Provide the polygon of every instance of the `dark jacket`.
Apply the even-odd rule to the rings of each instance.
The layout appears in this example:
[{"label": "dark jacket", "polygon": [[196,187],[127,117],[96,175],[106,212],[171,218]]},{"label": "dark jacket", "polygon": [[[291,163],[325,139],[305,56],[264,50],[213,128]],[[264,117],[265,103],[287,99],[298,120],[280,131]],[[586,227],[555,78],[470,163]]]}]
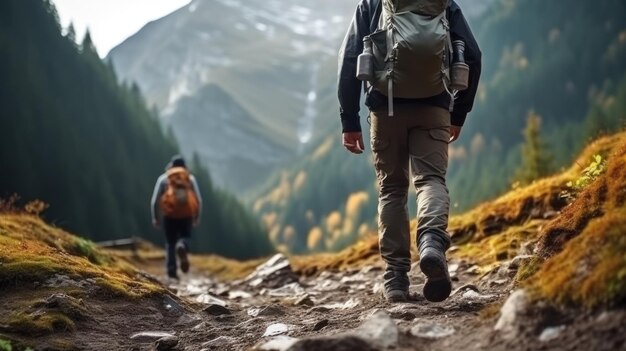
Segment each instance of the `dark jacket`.
[{"label": "dark jacket", "polygon": [[[361,131],[359,116],[362,82],[356,78],[357,57],[363,52],[363,38],[376,30],[382,10],[381,0],[360,0],[339,54],[338,94],[343,132],[350,132]],[[469,83],[469,88],[458,93],[451,118],[451,124],[462,127],[468,113],[472,109],[478,86],[481,70],[481,53],[477,43],[458,4],[452,0],[448,9],[448,19],[451,27],[450,31],[452,40],[462,40],[466,43],[465,59],[470,68]],[[423,99],[394,99],[394,103],[416,102],[448,108],[450,103],[450,96],[445,92],[440,95]],[[386,97],[374,89],[367,97],[365,103],[371,110],[387,105]]]}]

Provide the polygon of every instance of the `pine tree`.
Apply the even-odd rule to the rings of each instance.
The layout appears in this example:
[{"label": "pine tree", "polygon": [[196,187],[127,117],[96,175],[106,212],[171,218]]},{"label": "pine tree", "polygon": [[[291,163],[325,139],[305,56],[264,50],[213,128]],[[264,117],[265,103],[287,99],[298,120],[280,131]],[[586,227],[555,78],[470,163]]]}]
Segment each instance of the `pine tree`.
[{"label": "pine tree", "polygon": [[66,30],[66,32],[65,36],[72,44],[76,44],[77,39],[76,38],[76,32],[73,23],[70,23]]},{"label": "pine tree", "polygon": [[541,118],[536,112],[532,111],[528,115],[526,127],[523,132],[525,143],[523,144],[521,153],[522,159],[522,163],[516,174],[516,180],[523,184],[528,184],[535,180],[548,175],[552,170],[552,157],[541,137]]},{"label": "pine tree", "polygon": [[97,50],[93,42],[89,29],[87,29],[81,44],[81,49],[82,53],[94,54],[94,55],[98,56]]}]

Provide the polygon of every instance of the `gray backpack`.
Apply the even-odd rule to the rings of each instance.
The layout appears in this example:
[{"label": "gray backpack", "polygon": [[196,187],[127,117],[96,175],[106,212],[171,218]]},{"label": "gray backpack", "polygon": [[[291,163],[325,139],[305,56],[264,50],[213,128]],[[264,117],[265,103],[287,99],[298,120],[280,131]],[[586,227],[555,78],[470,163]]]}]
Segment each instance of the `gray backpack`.
[{"label": "gray backpack", "polygon": [[[370,85],[389,97],[389,115],[393,116],[393,98],[425,98],[438,95],[446,91],[452,95],[449,89],[450,79],[449,67],[452,48],[447,17],[447,7],[450,0],[382,0],[382,11],[377,30],[372,34],[364,38],[364,56],[370,55],[368,60],[372,64],[364,64],[360,56],[357,77],[362,80],[368,81]],[[454,98],[451,102],[452,109]]]}]

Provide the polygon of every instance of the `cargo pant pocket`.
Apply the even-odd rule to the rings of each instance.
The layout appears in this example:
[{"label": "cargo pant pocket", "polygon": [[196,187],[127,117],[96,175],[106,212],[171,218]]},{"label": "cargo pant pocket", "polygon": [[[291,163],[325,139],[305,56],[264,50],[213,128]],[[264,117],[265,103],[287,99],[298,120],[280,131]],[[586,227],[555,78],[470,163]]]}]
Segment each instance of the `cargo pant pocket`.
[{"label": "cargo pant pocket", "polygon": [[450,136],[448,128],[434,128],[436,129],[423,130],[412,133],[413,140],[411,140],[411,167],[413,175],[413,179],[418,181],[426,177],[431,176],[445,177],[447,171],[448,157],[448,144]]},{"label": "cargo pant pocket", "polygon": [[389,172],[389,166],[393,161],[389,159],[391,156],[389,152],[388,153],[390,143],[389,138],[376,136],[372,136],[371,141],[371,147],[373,152],[374,164],[376,172],[380,179],[385,174]]}]

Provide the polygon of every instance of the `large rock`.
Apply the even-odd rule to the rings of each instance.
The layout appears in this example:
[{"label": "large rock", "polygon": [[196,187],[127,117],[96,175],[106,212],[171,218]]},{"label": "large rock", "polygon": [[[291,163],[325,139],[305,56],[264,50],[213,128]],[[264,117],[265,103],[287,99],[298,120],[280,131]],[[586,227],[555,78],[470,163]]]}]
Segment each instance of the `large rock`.
[{"label": "large rock", "polygon": [[287,325],[283,323],[276,323],[269,325],[266,329],[265,334],[264,332],[263,337],[269,337],[288,334],[290,330],[290,326]]},{"label": "large rock", "polygon": [[383,348],[387,348],[393,345],[397,344],[399,335],[398,327],[391,317],[386,312],[378,310],[362,324],[356,331],[356,335],[377,345]]},{"label": "large rock", "polygon": [[179,341],[178,337],[173,336],[169,336],[157,340],[155,343],[155,349],[158,351],[167,351],[172,350],[178,345]]},{"label": "large rock", "polygon": [[284,336],[279,336],[274,338],[255,347],[255,350],[270,351],[286,351],[298,341],[298,339],[282,335]]},{"label": "large rock", "polygon": [[250,274],[246,279],[246,282],[253,287],[263,287],[273,289],[284,286],[291,283],[298,282],[298,276],[294,273],[288,260],[283,254],[276,254],[266,262],[258,266],[255,271]]},{"label": "large rock", "polygon": [[214,304],[213,304],[202,310],[206,313],[213,316],[230,315],[232,312],[225,307],[220,305]]},{"label": "large rock", "polygon": [[351,351],[355,350],[364,351],[372,351],[390,348],[394,346],[398,343],[399,333],[397,325],[385,311],[377,310],[369,316],[361,326],[354,331],[329,337],[305,339],[299,341],[289,348],[288,351]]},{"label": "large rock", "polygon": [[527,310],[529,305],[529,300],[527,292],[523,288],[512,293],[502,307],[500,311],[500,316],[494,328],[496,331],[500,331],[505,338],[514,338],[519,334],[521,326],[520,322],[521,318]]}]

